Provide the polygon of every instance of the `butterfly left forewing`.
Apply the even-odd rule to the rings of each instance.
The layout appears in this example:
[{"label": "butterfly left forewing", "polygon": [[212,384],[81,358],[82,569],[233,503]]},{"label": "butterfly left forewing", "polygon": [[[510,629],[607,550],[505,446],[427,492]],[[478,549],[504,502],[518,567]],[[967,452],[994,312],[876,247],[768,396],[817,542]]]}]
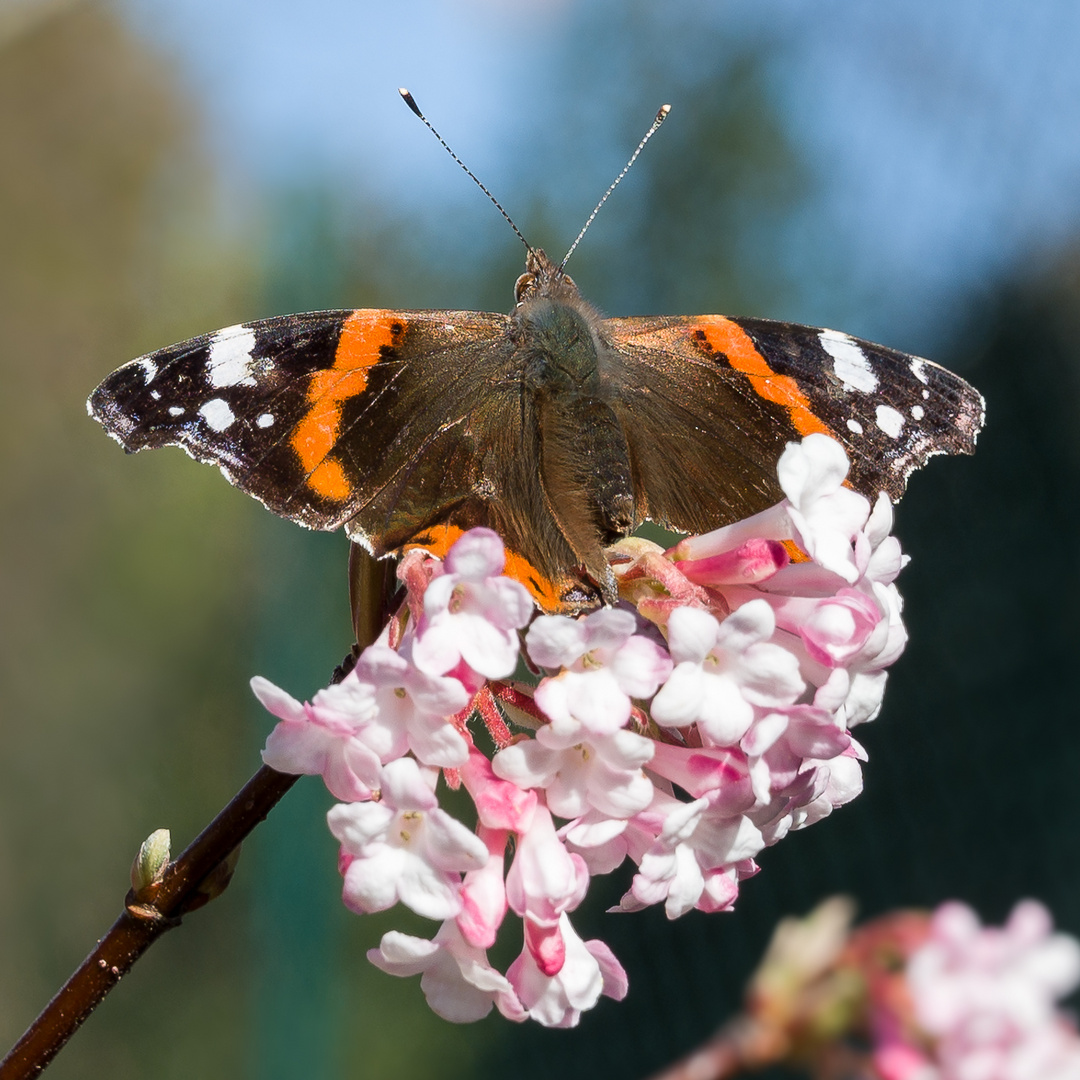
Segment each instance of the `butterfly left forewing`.
[{"label": "butterfly left forewing", "polygon": [[177,444],[199,461],[217,465],[232,484],[258,498],[274,512],[309,527],[331,529],[344,525],[349,536],[379,556],[420,545],[442,556],[460,531],[483,524],[502,535],[516,573],[547,610],[574,610],[595,596],[575,572],[575,557],[551,513],[541,486],[539,425],[514,364],[515,351],[505,315],[479,312],[358,309],[293,315],[234,326],[138,358],[112,374],[91,394],[88,409],[128,451]]},{"label": "butterfly left forewing", "polygon": [[[178,444],[196,459],[219,466],[230,482],[264,502],[274,512],[311,527],[333,529],[363,513],[370,524],[374,548],[385,531],[416,528],[446,504],[466,498],[477,486],[476,468],[469,469],[461,448],[476,387],[499,361],[498,345],[505,337],[505,316],[482,313],[356,309],[292,315],[230,327],[139,358],[110,375],[92,394],[88,409],[128,451]],[[416,462],[431,463],[437,453],[440,468],[428,468],[425,484],[416,479]]]},{"label": "butterfly left forewing", "polygon": [[305,477],[294,440],[312,409],[310,389],[314,373],[332,367],[350,311],[340,310],[279,317],[225,328],[140,357],[112,373],[95,389],[88,402],[89,413],[129,452],[169,445],[180,446],[196,460],[218,466],[231,483],[259,499],[276,513],[313,528],[334,528],[342,522],[342,502],[303,484]]}]

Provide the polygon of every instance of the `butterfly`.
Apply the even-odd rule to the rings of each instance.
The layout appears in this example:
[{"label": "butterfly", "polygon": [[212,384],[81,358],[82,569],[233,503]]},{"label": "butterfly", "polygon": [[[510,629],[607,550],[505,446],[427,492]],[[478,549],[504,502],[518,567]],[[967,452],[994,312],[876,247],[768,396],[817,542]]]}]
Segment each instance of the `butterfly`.
[{"label": "butterfly", "polygon": [[529,248],[510,314],[465,311],[356,309],[290,315],[233,326],[137,358],[108,376],[89,397],[88,410],[128,452],[176,444],[280,515],[314,529],[339,529],[379,558],[419,546],[441,556],[464,529],[488,525],[504,539],[509,568],[546,611],[574,613],[618,597],[604,548],[648,520],[679,533],[701,533],[762,510],[782,498],[775,466],[788,441],[819,431],[842,443],[851,461],[849,484],[866,495],[900,498],[909,475],[934,454],[972,453],[985,415],[982,396],[960,377],[928,361],[828,330],[769,320],[712,315],[603,318],[584,300],[572,279],[540,249]]}]

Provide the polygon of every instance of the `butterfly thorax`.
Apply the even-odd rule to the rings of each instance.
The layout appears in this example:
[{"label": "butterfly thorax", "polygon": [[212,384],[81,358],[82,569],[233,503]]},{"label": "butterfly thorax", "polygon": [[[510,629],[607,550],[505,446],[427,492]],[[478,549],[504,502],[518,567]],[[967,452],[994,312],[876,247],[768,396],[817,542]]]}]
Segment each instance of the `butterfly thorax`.
[{"label": "butterfly thorax", "polygon": [[600,393],[599,358],[605,348],[598,332],[599,318],[593,308],[583,300],[577,287],[561,267],[551,263],[541,249],[528,251],[525,272],[515,284],[516,307],[510,316],[510,335],[518,349],[524,385],[541,392],[595,395]]},{"label": "butterfly thorax", "polygon": [[600,393],[598,354],[602,347],[593,329],[594,323],[583,302],[575,304],[542,296],[521,304],[511,317],[511,334],[517,346],[524,384],[537,392],[546,393],[595,396]]}]

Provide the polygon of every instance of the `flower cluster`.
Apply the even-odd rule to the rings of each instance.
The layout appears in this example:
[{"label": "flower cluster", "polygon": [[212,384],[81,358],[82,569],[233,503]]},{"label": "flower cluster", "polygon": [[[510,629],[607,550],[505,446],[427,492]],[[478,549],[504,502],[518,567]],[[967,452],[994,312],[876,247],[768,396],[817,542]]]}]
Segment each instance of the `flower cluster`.
[{"label": "flower cluster", "polygon": [[982,927],[974,911],[958,901],[947,902],[932,913],[912,910],[889,913],[852,930],[853,904],[835,896],[801,919],[783,919],[748,989],[745,1014],[724,1036],[748,1069],[779,1063],[810,1065],[815,1075],[832,1075],[842,1060],[844,1075],[873,1076],[883,1080],[1074,1080],[1080,1076],[1080,1038],[1074,1020],[1059,1009],[1056,1002],[1080,985],[1080,941],[1054,930],[1048,911],[1032,899],[1017,904],[1004,927]]},{"label": "flower cluster", "polygon": [[1080,1077],[1080,1040],[1074,1022],[1059,1011],[1056,1002],[1080,985],[1080,944],[1073,938],[1053,931],[1051,917],[1043,905],[1031,900],[1017,904],[1004,927],[982,927],[974,911],[957,901],[942,905],[931,918],[928,938],[908,959],[907,978],[917,1024],[932,1042],[929,1048],[900,1040],[880,1046],[877,1056],[883,1077],[887,1080],[1067,1080]]},{"label": "flower cluster", "polygon": [[[329,812],[330,829],[340,843],[345,903],[356,912],[382,911],[399,902],[442,925],[430,940],[389,931],[368,957],[392,975],[418,974],[430,1007],[450,1021],[473,1021],[496,1007],[508,1018],[569,1027],[604,994],[619,999],[626,993],[626,974],[602,940],[582,941],[570,919],[594,874],[609,873],[629,857],[638,868],[620,910],[662,903],[671,919],[691,910],[728,910],[763,847],[825,816],[860,793],[863,751],[849,730],[878,713],[888,665],[902,652],[905,636],[894,579],[903,564],[887,497],[872,503],[844,485],[848,463],[839,445],[813,434],[784,453],[777,470],[786,499],[768,511],[669,550],[631,537],[610,551],[622,603],[573,618],[537,614],[528,591],[502,573],[505,555],[497,535],[481,528],[465,534],[441,562],[414,551],[398,567],[408,595],[404,607],[346,677],[304,705],[260,677],[252,681],[255,694],[280,721],[263,751],[265,763],[284,772],[319,774],[340,803]],[[510,909],[523,921],[523,949],[504,974],[485,957]],[[463,785],[476,806],[477,825],[470,829],[441,810],[436,791],[440,772],[451,786]],[[469,725],[476,716],[486,725],[496,749],[489,758],[475,745]],[[539,676],[538,685],[507,682],[521,659]]]}]

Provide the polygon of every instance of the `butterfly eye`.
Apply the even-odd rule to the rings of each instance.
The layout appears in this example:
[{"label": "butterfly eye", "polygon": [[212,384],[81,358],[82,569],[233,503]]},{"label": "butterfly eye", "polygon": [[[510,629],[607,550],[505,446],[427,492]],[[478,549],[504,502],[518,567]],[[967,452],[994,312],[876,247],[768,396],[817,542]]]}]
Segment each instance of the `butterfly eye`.
[{"label": "butterfly eye", "polygon": [[516,303],[521,303],[529,293],[535,288],[536,278],[534,274],[528,272],[521,275],[517,280],[514,287],[514,295]]}]

